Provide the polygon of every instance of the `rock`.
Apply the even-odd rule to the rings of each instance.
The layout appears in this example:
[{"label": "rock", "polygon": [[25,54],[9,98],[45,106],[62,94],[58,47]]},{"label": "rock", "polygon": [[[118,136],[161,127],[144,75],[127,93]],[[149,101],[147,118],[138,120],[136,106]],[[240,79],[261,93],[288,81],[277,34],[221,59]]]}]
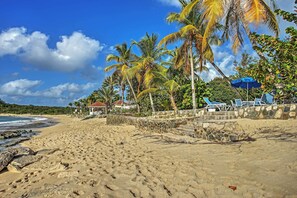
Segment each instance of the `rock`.
[{"label": "rock", "polygon": [[75,177],[79,176],[79,172],[77,171],[70,171],[66,172],[63,172],[59,173],[57,177],[60,178],[66,178]]},{"label": "rock", "polygon": [[279,119],[282,117],[283,111],[282,109],[278,109],[275,114],[274,118]]},{"label": "rock", "polygon": [[290,118],[292,118],[296,117],[296,112],[290,112],[289,114]]},{"label": "rock", "polygon": [[2,151],[0,154],[0,171],[1,171],[12,161],[14,157],[17,153],[15,150],[5,150],[7,151]]},{"label": "rock", "polygon": [[15,159],[11,162],[10,163],[8,167],[7,166],[8,170],[16,171],[14,170],[17,170],[18,171],[24,167],[35,162],[39,161],[42,157],[43,156],[29,155],[26,155],[19,157]]},{"label": "rock", "polygon": [[11,149],[16,151],[16,156],[14,157],[17,157],[25,155],[34,155],[37,153],[35,152],[31,149],[27,147],[16,147],[18,148],[13,148]]},{"label": "rock", "polygon": [[60,149],[43,149],[38,151],[37,150],[36,155],[48,155],[52,154]]}]

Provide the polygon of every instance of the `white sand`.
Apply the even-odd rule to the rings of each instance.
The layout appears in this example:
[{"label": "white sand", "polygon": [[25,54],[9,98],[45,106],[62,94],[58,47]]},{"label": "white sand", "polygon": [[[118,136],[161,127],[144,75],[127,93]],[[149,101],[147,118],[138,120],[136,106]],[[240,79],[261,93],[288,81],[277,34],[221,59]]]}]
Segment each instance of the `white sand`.
[{"label": "white sand", "polygon": [[[274,120],[265,120],[257,121],[243,120],[239,122],[246,130],[252,132],[259,128],[263,129],[263,134],[256,134],[257,141],[225,145],[209,143],[202,141],[194,145],[190,144],[167,143],[158,137],[136,129],[132,126],[105,126],[105,119],[94,119],[82,121],[64,116],[58,116],[59,124],[55,126],[42,129],[41,134],[23,144],[37,151],[45,148],[50,149],[60,149],[52,154],[46,156],[40,161],[25,167],[21,173],[3,172],[0,176],[0,197],[96,197],[231,197],[279,197],[288,196],[297,197],[297,120],[284,121]],[[278,132],[266,133],[264,127],[277,127],[284,130],[285,136]],[[235,191],[229,189],[231,185],[237,187]]]}]

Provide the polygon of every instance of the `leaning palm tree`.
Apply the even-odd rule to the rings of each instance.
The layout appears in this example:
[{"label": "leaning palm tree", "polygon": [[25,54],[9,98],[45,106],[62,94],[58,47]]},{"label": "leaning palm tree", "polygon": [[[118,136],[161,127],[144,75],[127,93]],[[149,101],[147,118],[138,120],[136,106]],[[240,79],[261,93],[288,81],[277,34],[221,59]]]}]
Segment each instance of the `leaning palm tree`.
[{"label": "leaning palm tree", "polygon": [[[207,45],[207,39],[212,33],[215,28],[215,26],[218,22],[225,21],[224,37],[228,39],[231,35],[233,42],[233,50],[236,51],[239,46],[243,44],[243,39],[242,30],[246,33],[254,48],[256,45],[256,41],[253,41],[251,32],[249,28],[249,24],[253,24],[258,25],[262,23],[267,24],[270,29],[278,36],[279,30],[278,23],[275,14],[267,2],[271,4],[274,9],[275,5],[275,0],[191,0],[189,4],[185,7],[183,9],[181,13],[181,18],[185,18],[194,10],[198,10],[203,11],[203,15],[204,21],[207,25],[205,31],[203,35],[203,50]],[[259,56],[265,59],[265,58],[261,52],[258,52]]]},{"label": "leaning palm tree", "polygon": [[115,70],[114,74],[119,77],[122,93],[122,100],[124,101],[125,82],[127,81],[130,87],[130,89],[132,93],[136,104],[138,109],[138,114],[140,111],[139,106],[135,92],[132,85],[130,76],[127,73],[127,69],[131,67],[131,62],[136,56],[132,53],[131,49],[131,45],[129,48],[126,43],[122,43],[124,44],[118,45],[115,48],[118,55],[113,54],[109,54],[106,59],[108,62],[115,61],[116,63],[105,68],[105,72],[115,69]]},{"label": "leaning palm tree", "polygon": [[[138,82],[138,94],[140,91],[140,87],[142,86],[147,89],[151,88],[153,78],[154,78],[154,71],[158,69],[158,63],[161,59],[165,53],[163,49],[157,46],[158,38],[156,34],[149,35],[148,32],[145,37],[144,37],[138,42],[134,42],[133,44],[137,46],[141,52],[141,56],[134,62],[134,66],[131,68],[129,73],[135,76]],[[151,104],[152,112],[156,112],[155,111],[152,94],[150,92],[149,94],[150,102]]]}]

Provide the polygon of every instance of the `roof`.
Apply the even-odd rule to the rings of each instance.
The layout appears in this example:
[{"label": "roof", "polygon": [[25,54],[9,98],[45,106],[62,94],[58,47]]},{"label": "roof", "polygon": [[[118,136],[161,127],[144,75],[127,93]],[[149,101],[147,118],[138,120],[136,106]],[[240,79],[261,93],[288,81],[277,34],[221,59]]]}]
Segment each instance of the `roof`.
[{"label": "roof", "polygon": [[116,101],[112,104],[115,105],[120,105],[127,104],[121,100],[117,100],[119,101]]},{"label": "roof", "polygon": [[92,104],[88,107],[105,107],[106,105],[104,103],[100,102],[96,102]]}]

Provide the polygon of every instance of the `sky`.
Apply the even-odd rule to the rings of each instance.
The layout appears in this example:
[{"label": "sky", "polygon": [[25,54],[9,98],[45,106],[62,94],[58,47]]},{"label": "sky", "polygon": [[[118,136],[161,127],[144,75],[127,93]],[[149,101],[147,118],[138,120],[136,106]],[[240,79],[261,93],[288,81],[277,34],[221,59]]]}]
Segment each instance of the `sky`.
[{"label": "sky", "polygon": [[[178,12],[180,8],[177,0],[111,0],[107,1],[89,0],[0,0],[0,98],[9,103],[55,106],[67,106],[71,102],[87,96],[94,90],[99,88],[104,78],[109,74],[102,70],[110,64],[105,61],[107,55],[114,52],[114,46],[125,42],[130,43],[134,40],[139,41],[146,33],[156,33],[160,38],[178,30],[178,26],[167,23],[165,19],[169,12]],[[239,55],[233,54],[230,48],[230,42],[218,47],[214,45],[215,61],[227,75],[234,74],[233,61],[238,60]],[[293,12],[294,0],[276,0],[280,8]],[[209,65],[210,71],[202,74],[203,78],[208,81],[219,75]],[[281,37],[285,36],[284,29],[290,24],[280,21]],[[255,54],[248,43],[243,46],[242,51],[246,51],[251,54]],[[259,33],[268,33],[267,29],[262,26],[255,28]]]}]

